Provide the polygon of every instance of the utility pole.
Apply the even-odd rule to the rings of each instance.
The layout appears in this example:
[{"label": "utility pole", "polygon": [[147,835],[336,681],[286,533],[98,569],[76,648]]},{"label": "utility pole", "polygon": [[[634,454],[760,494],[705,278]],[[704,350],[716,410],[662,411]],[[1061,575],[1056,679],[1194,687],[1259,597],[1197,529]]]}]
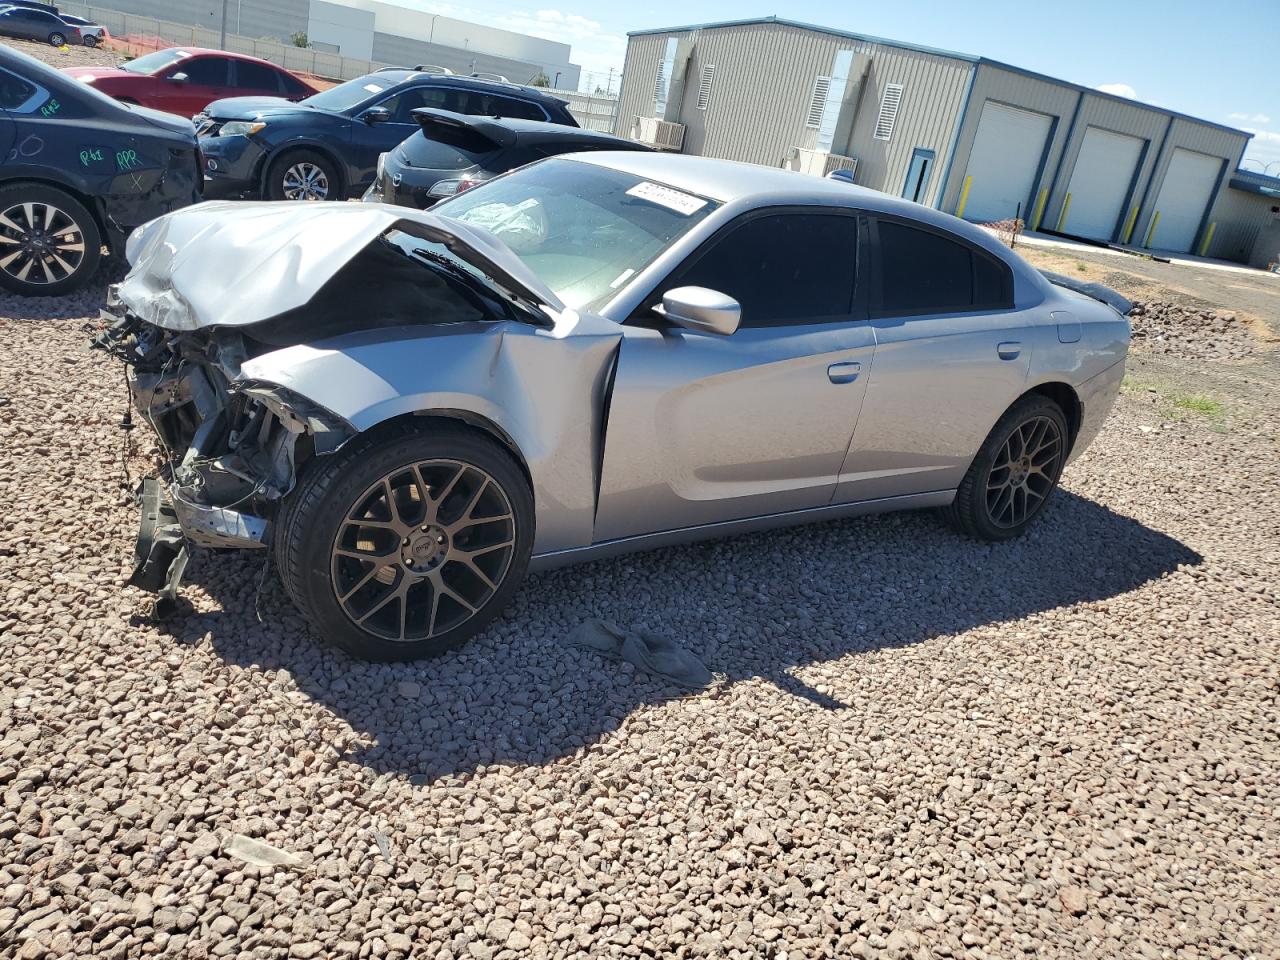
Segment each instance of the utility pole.
[{"label": "utility pole", "polygon": [[227,24],[229,0],[223,0],[222,5],[222,13],[220,39],[219,44],[219,48],[225,50],[226,48]]}]

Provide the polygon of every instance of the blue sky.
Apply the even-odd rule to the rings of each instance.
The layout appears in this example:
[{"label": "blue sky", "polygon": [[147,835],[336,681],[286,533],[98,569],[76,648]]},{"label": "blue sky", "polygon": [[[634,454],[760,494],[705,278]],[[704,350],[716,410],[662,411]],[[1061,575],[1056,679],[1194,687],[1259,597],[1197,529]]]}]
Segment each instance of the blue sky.
[{"label": "blue sky", "polygon": [[[741,0],[650,0],[642,4],[545,0],[546,6],[501,0],[398,0],[405,4],[572,44],[574,59],[603,80],[610,67],[621,70],[627,31],[775,14],[801,21],[984,56],[1248,130],[1256,134],[1245,156],[1264,162],[1280,160],[1280,0],[1243,0],[1209,3],[1199,0],[1075,0],[1050,4],[1033,0],[863,0],[792,0],[755,5]],[[1280,173],[1280,162],[1273,162],[1269,172]]]}]

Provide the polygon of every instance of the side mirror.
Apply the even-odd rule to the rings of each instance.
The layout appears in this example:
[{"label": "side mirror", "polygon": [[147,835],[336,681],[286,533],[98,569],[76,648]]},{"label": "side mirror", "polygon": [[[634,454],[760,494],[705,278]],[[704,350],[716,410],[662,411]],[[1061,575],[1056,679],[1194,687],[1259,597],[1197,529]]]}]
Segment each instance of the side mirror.
[{"label": "side mirror", "polygon": [[169,81],[176,83],[185,83],[189,82],[189,76],[184,72],[178,72],[169,76]]},{"label": "side mirror", "polygon": [[687,329],[724,336],[732,335],[738,328],[741,317],[741,306],[735,299],[717,291],[701,287],[688,286],[672,289],[664,294],[662,304],[654,307],[654,311],[669,321]]},{"label": "side mirror", "polygon": [[391,113],[387,108],[375,106],[363,111],[360,115],[360,119],[367,124],[372,125],[389,121],[391,118]]}]

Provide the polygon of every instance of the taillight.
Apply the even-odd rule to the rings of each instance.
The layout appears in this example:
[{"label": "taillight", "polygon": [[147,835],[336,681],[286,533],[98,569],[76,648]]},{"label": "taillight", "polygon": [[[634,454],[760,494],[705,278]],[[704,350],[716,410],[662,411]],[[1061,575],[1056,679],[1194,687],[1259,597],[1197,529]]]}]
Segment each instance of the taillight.
[{"label": "taillight", "polygon": [[477,181],[465,178],[462,178],[458,183],[456,193],[460,193],[465,191],[476,185]]}]

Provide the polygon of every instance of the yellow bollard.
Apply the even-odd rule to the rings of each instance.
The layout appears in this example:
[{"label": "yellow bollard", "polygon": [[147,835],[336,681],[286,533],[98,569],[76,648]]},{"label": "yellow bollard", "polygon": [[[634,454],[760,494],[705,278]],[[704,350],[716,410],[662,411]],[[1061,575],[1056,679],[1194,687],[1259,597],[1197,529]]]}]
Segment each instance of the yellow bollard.
[{"label": "yellow bollard", "polygon": [[1030,230],[1035,231],[1039,230],[1043,214],[1048,197],[1048,188],[1043,188],[1040,193],[1037,202]]},{"label": "yellow bollard", "polygon": [[1214,235],[1216,228],[1216,222],[1210,224],[1207,230],[1204,238],[1201,244],[1199,251],[1200,256],[1206,256]]},{"label": "yellow bollard", "polygon": [[1138,207],[1134,206],[1131,211],[1122,234],[1121,242],[1125,244],[1130,243],[1135,226],[1138,213]]},{"label": "yellow bollard", "polygon": [[958,217],[962,217],[967,201],[972,182],[972,175],[965,178],[955,214]]},{"label": "yellow bollard", "polygon": [[1151,248],[1155,232],[1161,216],[1160,211],[1156,211],[1154,215],[1146,235],[1143,245],[1146,248]]},{"label": "yellow bollard", "polygon": [[1067,193],[1063,205],[1060,215],[1057,222],[1056,231],[1062,232],[1069,210],[1072,197],[1072,193]]}]

